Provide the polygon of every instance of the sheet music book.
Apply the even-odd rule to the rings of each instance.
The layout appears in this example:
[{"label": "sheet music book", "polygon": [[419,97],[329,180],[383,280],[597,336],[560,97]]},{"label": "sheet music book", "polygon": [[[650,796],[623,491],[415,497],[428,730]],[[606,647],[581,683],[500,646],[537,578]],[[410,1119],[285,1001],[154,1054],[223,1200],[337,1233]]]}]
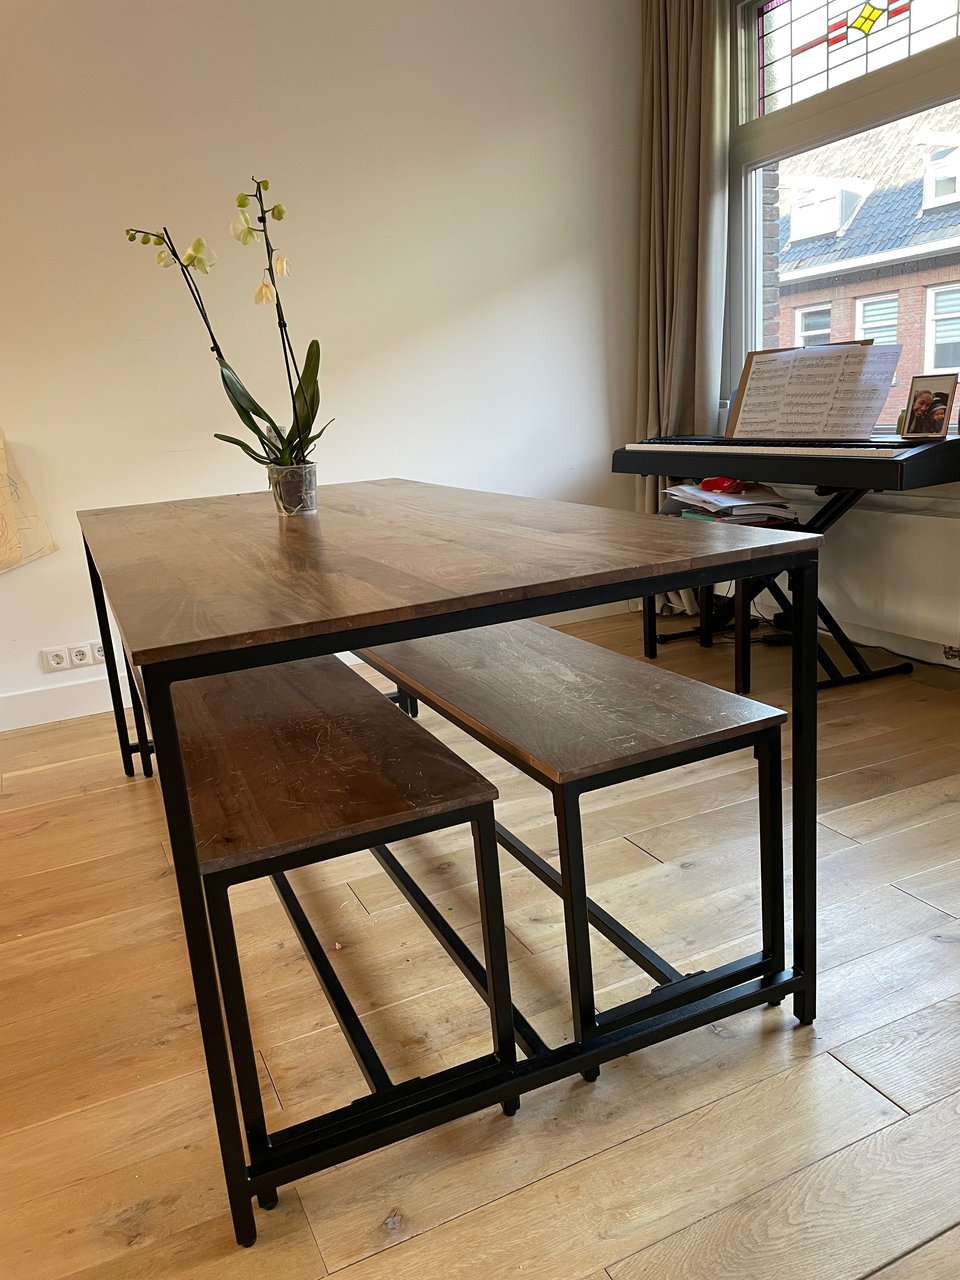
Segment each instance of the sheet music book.
[{"label": "sheet music book", "polygon": [[752,352],[747,357],[727,427],[727,436],[742,439],[866,439],[871,435],[888,396],[902,348],[899,344],[870,345],[863,342]]}]

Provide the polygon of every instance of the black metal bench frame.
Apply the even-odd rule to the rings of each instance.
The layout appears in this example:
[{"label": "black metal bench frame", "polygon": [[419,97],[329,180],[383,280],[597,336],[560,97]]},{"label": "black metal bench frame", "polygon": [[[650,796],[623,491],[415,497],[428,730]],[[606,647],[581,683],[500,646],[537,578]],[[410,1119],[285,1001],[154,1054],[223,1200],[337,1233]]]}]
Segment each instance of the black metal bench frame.
[{"label": "black metal bench frame", "polygon": [[[278,1204],[277,1187],[302,1175],[305,1153],[310,1152],[310,1170],[318,1170],[378,1148],[429,1125],[433,1100],[450,1080],[469,1079],[473,1084],[501,1082],[516,1060],[516,1040],[531,1055],[547,1047],[511,1002],[493,806],[487,802],[433,817],[409,821],[281,857],[271,857],[203,875],[203,889],[249,1163],[221,1139],[221,1150],[238,1243],[252,1245],[257,1237],[248,1201],[253,1193],[264,1210]],[[440,1073],[394,1084],[287,876],[287,871],[371,848],[385,870],[409,899],[411,882],[386,844],[467,823],[472,826],[478,884],[484,963],[475,956],[421,892],[414,906],[490,1008],[493,1053]],[[229,894],[232,885],[269,877],[371,1093],[341,1109],[271,1132],[266,1125]],[[519,1107],[519,1090],[498,1098],[505,1113],[512,1116]],[[401,1132],[384,1122],[395,1113],[407,1114]],[[211,1085],[218,1089],[233,1088],[228,1074]]]},{"label": "black metal bench frame", "polygon": [[[495,832],[500,846],[563,900],[574,1039],[585,1047],[602,1031],[633,1027],[651,1013],[681,1008],[747,980],[780,983],[785,969],[785,928],[780,725],[746,729],[720,742],[666,752],[654,761],[613,768],[576,782],[555,782],[514,755],[509,761],[551,793],[557,826],[560,872],[498,821]],[[710,971],[683,973],[587,895],[580,799],[583,794],[745,749],[752,749],[758,765],[762,950]],[[647,995],[597,1013],[589,935],[591,926],[658,983],[656,989]],[[483,733],[460,723],[418,683],[415,691],[421,700],[498,754],[498,750]],[[398,681],[401,707],[416,699],[413,688]],[[597,1079],[598,1065],[583,1070],[586,1079]],[[776,993],[770,1003],[780,1003],[783,993]]]}]

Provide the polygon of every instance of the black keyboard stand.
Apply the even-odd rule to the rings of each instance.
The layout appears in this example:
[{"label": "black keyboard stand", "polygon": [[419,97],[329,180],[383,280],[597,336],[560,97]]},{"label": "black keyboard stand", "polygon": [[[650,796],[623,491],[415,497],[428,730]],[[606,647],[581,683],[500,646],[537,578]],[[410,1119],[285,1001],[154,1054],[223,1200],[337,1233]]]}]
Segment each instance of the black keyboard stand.
[{"label": "black keyboard stand", "polygon": [[[764,591],[769,591],[781,609],[787,628],[792,627],[792,603],[775,578],[756,578],[741,583],[735,599],[728,602],[728,615],[725,619],[713,597],[712,587],[702,590],[699,597],[700,617],[698,627],[666,635],[657,634],[655,601],[645,602],[643,613],[645,657],[655,658],[658,644],[685,637],[697,637],[704,648],[711,646],[714,632],[725,629],[733,622],[735,633],[735,688],[738,693],[749,694],[751,683],[750,645],[750,603]],[[822,626],[833,638],[854,670],[844,673],[823,646],[818,644],[818,662],[826,676],[817,683],[820,689],[849,685],[913,672],[913,663],[906,661],[879,667],[872,667],[822,601],[818,600],[817,611]],[[784,527],[798,531],[823,534],[856,505],[871,490],[818,487],[816,493],[829,498],[807,522],[792,522]]]}]

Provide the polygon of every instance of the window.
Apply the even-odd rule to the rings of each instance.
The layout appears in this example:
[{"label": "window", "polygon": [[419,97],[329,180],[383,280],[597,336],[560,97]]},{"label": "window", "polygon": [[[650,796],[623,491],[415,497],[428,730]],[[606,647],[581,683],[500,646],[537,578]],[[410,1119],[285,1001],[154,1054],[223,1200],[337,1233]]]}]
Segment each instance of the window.
[{"label": "window", "polygon": [[855,335],[857,339],[873,339],[875,344],[891,344],[897,341],[898,294],[859,298],[856,305],[856,331]]},{"label": "window", "polygon": [[795,339],[796,345],[804,347],[829,344],[830,340],[831,306],[813,307],[798,309],[796,313]]},{"label": "window", "polygon": [[960,281],[947,287],[929,289],[927,295],[927,327],[925,361],[925,371],[943,370],[950,371],[960,371]]},{"label": "window", "polygon": [[747,30],[753,29],[749,52],[756,69],[754,100],[747,104],[746,118],[766,115],[930,48],[960,35],[958,28],[958,0],[835,0],[763,0],[748,6]]},{"label": "window", "polygon": [[960,137],[957,145],[943,145],[934,147],[929,155],[924,175],[923,209],[932,209],[960,200]]},{"label": "window", "polygon": [[[852,188],[852,184],[842,185],[836,182],[822,181],[810,186],[807,178],[807,185],[801,181],[791,193],[790,210],[790,237],[791,242],[823,235],[839,233],[854,215],[862,201],[862,195]],[[790,191],[790,179],[781,179],[780,186]]]},{"label": "window", "polygon": [[860,0],[730,0],[739,21],[733,24],[729,204],[729,282],[724,327],[723,393],[735,386],[748,350],[863,338],[903,345],[897,377],[879,422],[896,423],[905,380],[938,361],[960,368],[960,354],[951,346],[960,335],[957,309],[945,310],[960,288],[960,0],[876,0],[867,14]]}]

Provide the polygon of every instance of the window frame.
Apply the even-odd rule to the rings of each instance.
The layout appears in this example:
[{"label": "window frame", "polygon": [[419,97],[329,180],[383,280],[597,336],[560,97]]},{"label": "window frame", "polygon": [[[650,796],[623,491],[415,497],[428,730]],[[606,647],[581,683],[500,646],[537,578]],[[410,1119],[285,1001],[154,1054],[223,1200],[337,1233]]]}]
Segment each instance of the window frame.
[{"label": "window frame", "polygon": [[[832,324],[832,304],[829,300],[825,302],[810,304],[794,308],[794,342],[797,347],[806,347],[804,338],[826,333],[826,344],[810,344],[814,345],[825,345],[830,343]],[[826,329],[815,329],[811,335],[803,332],[803,318],[811,313],[827,311],[828,323]]]},{"label": "window frame", "polygon": [[855,337],[857,341],[874,336],[864,332],[865,326],[863,316],[863,307],[865,303],[893,300],[896,306],[896,315],[894,323],[894,344],[899,340],[899,333],[900,321],[899,308],[900,292],[888,292],[858,296],[855,300]]},{"label": "window frame", "polygon": [[762,216],[761,183],[751,181],[751,173],[767,164],[782,161],[796,154],[960,98],[960,37],[950,40],[764,116],[746,118],[745,105],[755,84],[756,58],[748,14],[756,14],[757,0],[726,0],[731,6],[731,64],[727,302],[724,320],[724,348],[721,368],[724,393],[736,384],[748,350],[756,349],[757,317],[762,316],[762,282],[752,247]]},{"label": "window frame", "polygon": [[[923,199],[922,203],[923,211],[932,210],[960,202],[960,145],[953,147],[950,155],[937,160],[928,159],[924,169]],[[936,195],[936,183],[945,178],[954,179],[954,190],[946,195]]]},{"label": "window frame", "polygon": [[960,363],[940,368],[935,365],[934,358],[936,343],[936,325],[938,320],[951,319],[960,319],[960,302],[954,315],[937,317],[934,313],[936,294],[949,291],[960,293],[960,281],[955,281],[926,287],[925,295],[924,373],[945,373],[960,372]]}]

